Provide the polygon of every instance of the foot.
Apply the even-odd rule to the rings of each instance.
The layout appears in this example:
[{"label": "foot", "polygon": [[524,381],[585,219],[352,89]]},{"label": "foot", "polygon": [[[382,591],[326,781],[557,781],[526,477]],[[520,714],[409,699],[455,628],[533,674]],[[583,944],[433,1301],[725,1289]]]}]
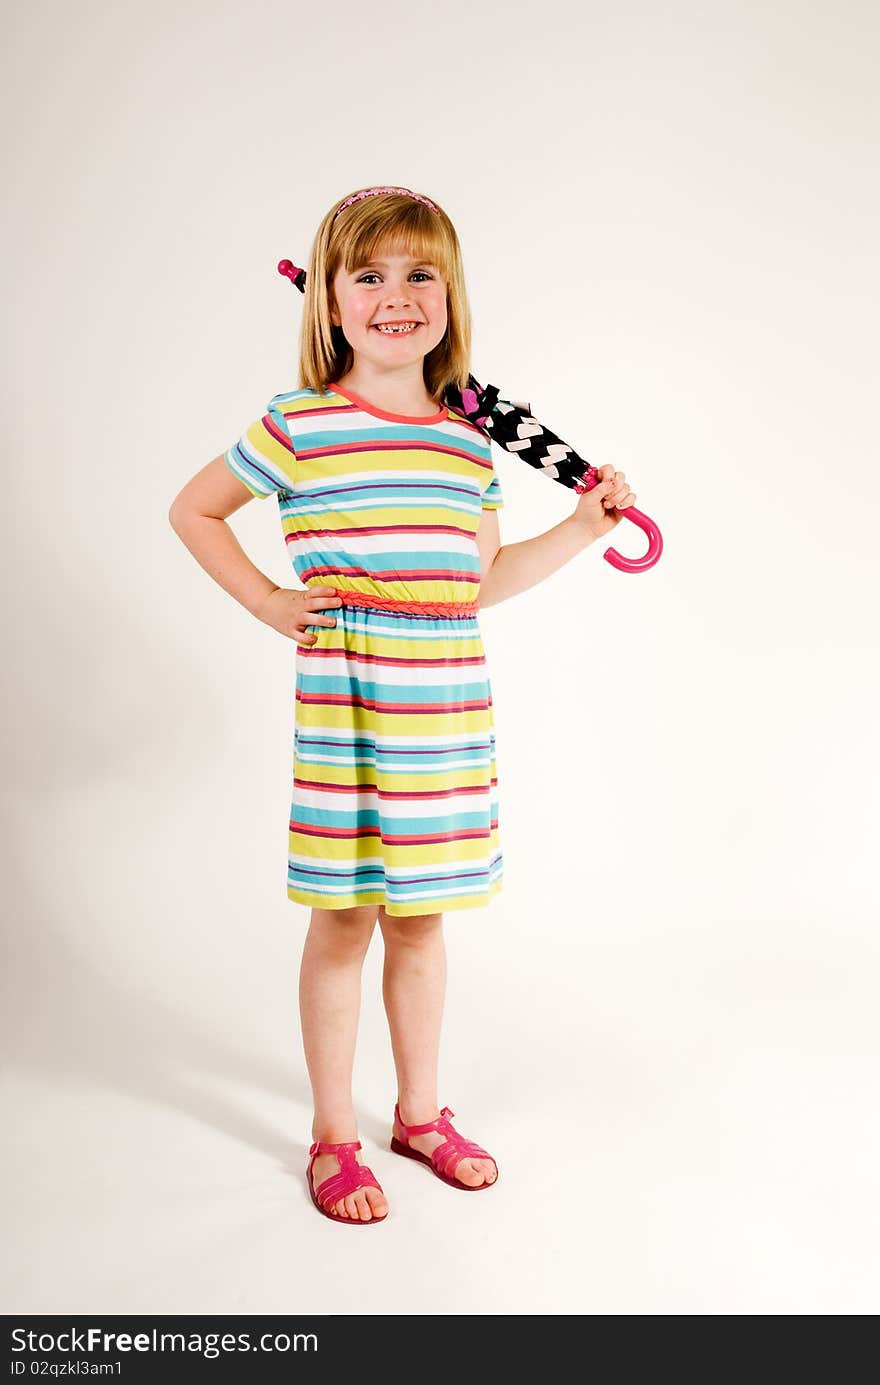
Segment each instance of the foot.
[{"label": "foot", "polygon": [[[470,1187],[479,1187],[485,1183],[490,1184],[497,1179],[497,1167],[492,1159],[463,1157],[450,1172],[456,1180]],[[428,1156],[440,1145],[445,1143],[445,1136],[436,1131],[407,1138],[395,1117],[393,1124],[393,1134],[400,1142]],[[416,1107],[406,1111],[401,1105],[401,1118],[408,1116],[407,1125],[425,1124],[436,1119],[441,1114],[439,1108],[432,1111],[419,1111]]]},{"label": "foot", "polygon": [[[327,1210],[340,1217],[355,1220],[368,1221],[376,1217],[384,1217],[388,1211],[388,1203],[383,1193],[372,1187],[358,1189],[335,1203],[328,1205]],[[316,1155],[312,1169],[313,1188],[317,1190],[323,1181],[339,1171],[340,1166],[336,1155],[331,1153],[323,1153]],[[362,1151],[354,1151],[354,1157],[359,1164],[363,1164]],[[320,1138],[313,1135],[313,1139]]]}]

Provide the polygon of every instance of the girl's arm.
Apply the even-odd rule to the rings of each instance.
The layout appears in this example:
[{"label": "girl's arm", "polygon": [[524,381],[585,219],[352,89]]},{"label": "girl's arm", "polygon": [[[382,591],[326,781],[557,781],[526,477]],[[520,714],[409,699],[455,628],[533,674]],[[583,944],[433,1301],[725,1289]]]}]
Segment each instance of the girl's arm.
[{"label": "girl's arm", "polygon": [[252,563],[241,547],[234,533],[225,520],[253,498],[253,494],[230,470],[221,454],[210,462],[187,483],[172,503],[169,512],[169,521],[177,535],[203,568],[222,588],[258,619],[268,597],[280,588]]},{"label": "girl's arm", "polygon": [[542,581],[613,528],[621,519],[621,511],[634,503],[635,494],[630,492],[623,473],[606,464],[599,471],[600,483],[580,496],[575,512],[546,532],[516,544],[500,546],[497,511],[489,509],[483,511],[476,537],[481,556],[482,577],[479,592],[480,607],[490,606],[522,592]]},{"label": "girl's arm", "polygon": [[497,544],[498,520],[497,511],[485,510],[477,534],[477,541],[481,554],[491,552],[494,540],[494,556],[490,558],[481,582],[479,593],[480,608],[490,606],[522,592],[542,581],[591,544],[595,537],[573,514],[547,531],[531,539],[502,547]]}]

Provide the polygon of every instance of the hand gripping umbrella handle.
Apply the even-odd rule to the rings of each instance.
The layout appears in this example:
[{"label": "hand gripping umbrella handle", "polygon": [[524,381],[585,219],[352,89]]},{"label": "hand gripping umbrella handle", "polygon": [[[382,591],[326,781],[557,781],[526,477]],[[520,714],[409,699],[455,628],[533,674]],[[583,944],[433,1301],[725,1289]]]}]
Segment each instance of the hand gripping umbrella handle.
[{"label": "hand gripping umbrella handle", "polygon": [[[659,528],[651,518],[634,506],[630,506],[618,512],[625,518],[630,520],[643,530],[648,537],[648,550],[641,558],[628,558],[621,554],[613,547],[606,550],[602,557],[612,565],[622,572],[643,572],[652,567],[659,559],[663,550],[663,541]],[[592,490],[599,482],[599,473],[597,467],[589,466],[584,474],[584,485],[575,487],[579,492]]]}]

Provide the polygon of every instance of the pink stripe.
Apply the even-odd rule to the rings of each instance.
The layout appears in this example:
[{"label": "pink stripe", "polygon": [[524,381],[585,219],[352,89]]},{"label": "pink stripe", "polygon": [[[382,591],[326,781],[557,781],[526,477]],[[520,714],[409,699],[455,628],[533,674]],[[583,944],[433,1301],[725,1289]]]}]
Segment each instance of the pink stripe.
[{"label": "pink stripe", "polygon": [[[388,579],[397,581],[411,579],[415,581],[446,580],[477,585],[481,583],[481,576],[477,574],[467,574],[455,569],[426,569],[395,569],[393,577]],[[305,583],[309,577],[325,575],[357,577],[363,577],[374,580],[376,575],[364,567],[336,565],[310,566],[299,577]],[[357,593],[353,591],[351,596],[355,597]]]},{"label": "pink stripe", "polygon": [[400,533],[431,533],[460,535],[472,539],[474,530],[450,524],[423,524],[395,525],[376,525],[359,527],[321,528],[301,529],[293,537],[300,539],[314,536],[321,537],[328,536],[332,537],[371,536],[394,535]]},{"label": "pink stripe", "polygon": [[446,703],[442,702],[414,704],[378,701],[358,696],[348,696],[344,694],[322,693],[308,693],[297,692],[295,700],[306,705],[316,705],[351,707],[357,706],[383,713],[399,715],[427,715],[484,710],[492,704],[485,700],[472,700]]},{"label": "pink stripe", "polygon": [[290,436],[286,429],[282,432],[279,428],[270,414],[265,414],[262,420],[263,425],[275,440],[282,444],[286,449],[292,453],[294,452],[293,444]]},{"label": "pink stripe", "polygon": [[498,827],[498,818],[493,818],[488,832],[475,829],[467,831],[457,830],[440,834],[423,834],[408,836],[399,836],[382,833],[379,827],[362,827],[351,829],[332,828],[307,824],[291,818],[289,824],[289,830],[305,836],[351,840],[373,837],[382,839],[384,843],[395,845],[427,845],[446,842],[454,843],[467,840],[488,839]]},{"label": "pink stripe", "polygon": [[411,799],[426,800],[448,798],[455,798],[460,795],[486,792],[487,787],[497,787],[497,778],[490,779],[488,786],[483,783],[470,786],[460,785],[454,788],[443,790],[404,791],[380,790],[376,784],[339,784],[308,780],[295,775],[294,784],[322,793],[358,794],[365,791],[375,793],[380,800],[407,800]]},{"label": "pink stripe", "polygon": [[482,667],[486,662],[484,654],[451,658],[409,658],[402,656],[385,656],[366,654],[340,648],[325,648],[302,646],[300,651],[304,657],[312,659],[344,657],[347,663],[356,663],[378,667],[412,667],[435,668]]}]

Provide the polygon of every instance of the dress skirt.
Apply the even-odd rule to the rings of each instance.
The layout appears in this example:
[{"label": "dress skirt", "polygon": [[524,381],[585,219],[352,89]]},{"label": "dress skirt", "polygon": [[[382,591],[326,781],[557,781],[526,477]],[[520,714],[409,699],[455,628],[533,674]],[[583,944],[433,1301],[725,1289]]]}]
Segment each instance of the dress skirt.
[{"label": "dress skirt", "polygon": [[289,828],[288,897],[298,903],[330,909],[382,904],[391,916],[418,915],[486,905],[501,888],[503,863],[499,842],[498,797],[492,694],[477,614],[427,615],[347,604],[321,611],[337,620],[336,626],[310,625],[305,628],[318,636],[313,646],[297,645],[293,783]]}]

